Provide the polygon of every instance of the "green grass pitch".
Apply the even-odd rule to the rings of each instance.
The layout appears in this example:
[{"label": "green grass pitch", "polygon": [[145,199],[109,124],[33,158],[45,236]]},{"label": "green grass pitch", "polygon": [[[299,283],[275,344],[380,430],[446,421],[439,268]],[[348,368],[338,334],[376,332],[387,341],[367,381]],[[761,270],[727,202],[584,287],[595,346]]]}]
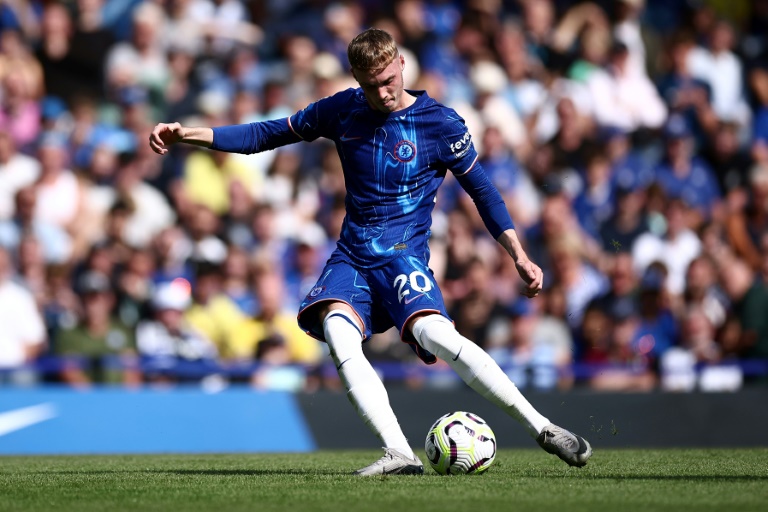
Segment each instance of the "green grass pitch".
[{"label": "green grass pitch", "polygon": [[441,477],[428,468],[425,476],[352,477],[348,473],[382,455],[380,451],[333,451],[299,454],[158,455],[0,457],[0,511],[192,511],[378,511],[396,512],[459,511],[608,511],[612,512],[705,510],[710,511],[768,511],[768,448],[757,449],[643,450],[597,450],[587,468],[572,468],[539,450],[502,450],[487,474],[465,476]]}]

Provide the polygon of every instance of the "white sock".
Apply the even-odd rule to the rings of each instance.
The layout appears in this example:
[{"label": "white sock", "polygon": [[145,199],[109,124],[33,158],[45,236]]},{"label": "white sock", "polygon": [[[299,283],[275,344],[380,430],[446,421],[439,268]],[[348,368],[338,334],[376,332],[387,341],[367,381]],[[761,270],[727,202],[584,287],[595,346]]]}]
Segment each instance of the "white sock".
[{"label": "white sock", "polygon": [[348,397],[362,419],[379,438],[385,447],[394,448],[413,459],[414,454],[400,427],[396,417],[390,405],[387,392],[381,380],[362,351],[362,335],[354,318],[345,311],[333,310],[325,318],[323,323],[325,338],[340,377],[346,388]]},{"label": "white sock", "polygon": [[434,314],[423,317],[416,321],[413,327],[413,334],[422,347],[448,363],[467,384],[481,395],[498,406],[528,429],[529,433],[535,437],[550,423],[548,419],[537,412],[492,358],[481,348],[474,343],[460,335],[449,320],[442,316]]}]

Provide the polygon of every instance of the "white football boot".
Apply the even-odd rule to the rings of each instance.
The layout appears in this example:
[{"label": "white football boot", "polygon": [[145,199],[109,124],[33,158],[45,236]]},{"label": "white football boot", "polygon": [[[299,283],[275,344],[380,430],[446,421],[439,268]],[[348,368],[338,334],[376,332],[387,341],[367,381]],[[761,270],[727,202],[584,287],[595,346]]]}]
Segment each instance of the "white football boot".
[{"label": "white football boot", "polygon": [[592,454],[592,449],[589,443],[582,437],[572,433],[567,430],[553,424],[550,424],[542,430],[536,440],[541,447],[550,454],[554,454],[571,466],[581,467],[585,465]]},{"label": "white football boot", "polygon": [[385,455],[375,462],[370,465],[355,471],[352,475],[363,476],[392,475],[396,474],[407,475],[421,475],[424,471],[424,466],[417,456],[413,458],[408,457],[397,450],[392,448],[385,448]]}]

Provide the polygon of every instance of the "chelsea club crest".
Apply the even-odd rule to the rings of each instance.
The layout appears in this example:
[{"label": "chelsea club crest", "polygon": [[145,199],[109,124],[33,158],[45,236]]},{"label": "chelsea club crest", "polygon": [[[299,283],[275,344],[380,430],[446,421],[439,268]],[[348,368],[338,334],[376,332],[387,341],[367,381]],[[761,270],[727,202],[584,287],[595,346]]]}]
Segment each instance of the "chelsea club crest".
[{"label": "chelsea club crest", "polygon": [[410,162],[415,157],[416,153],[416,146],[410,141],[406,140],[402,140],[396,144],[394,152],[396,159],[402,162]]}]

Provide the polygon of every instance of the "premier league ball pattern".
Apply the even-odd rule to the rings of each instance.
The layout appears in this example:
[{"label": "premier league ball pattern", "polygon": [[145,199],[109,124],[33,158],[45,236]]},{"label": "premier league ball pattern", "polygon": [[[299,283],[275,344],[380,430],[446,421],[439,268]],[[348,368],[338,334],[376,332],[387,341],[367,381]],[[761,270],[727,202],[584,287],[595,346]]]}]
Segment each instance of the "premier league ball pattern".
[{"label": "premier league ball pattern", "polygon": [[481,418],[471,413],[460,411],[444,415],[435,422],[428,432],[425,444],[426,455],[430,464],[437,473],[445,475],[480,473],[488,469],[494,460],[496,453],[496,443],[494,434],[486,422]]}]

